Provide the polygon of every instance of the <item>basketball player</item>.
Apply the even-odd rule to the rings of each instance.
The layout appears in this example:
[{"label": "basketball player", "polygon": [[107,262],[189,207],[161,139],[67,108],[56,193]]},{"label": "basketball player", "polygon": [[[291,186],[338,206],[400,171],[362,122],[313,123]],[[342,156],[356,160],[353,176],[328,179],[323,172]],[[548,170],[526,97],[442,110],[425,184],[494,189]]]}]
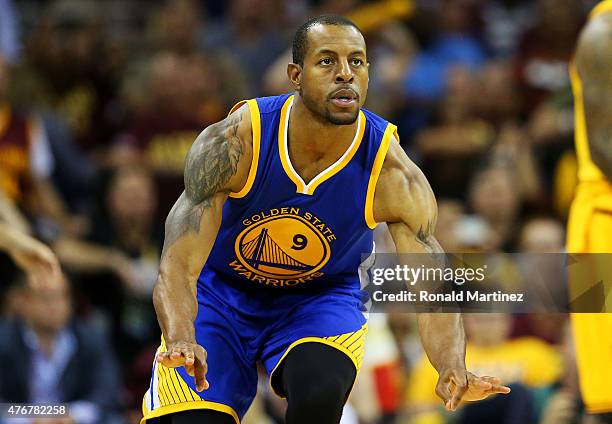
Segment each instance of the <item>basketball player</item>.
[{"label": "basketball player", "polygon": [[[575,135],[578,164],[578,177],[579,183],[570,213],[568,228],[567,251],[577,253],[612,253],[612,42],[612,0],[606,0],[599,3],[591,13],[589,20],[580,37],[570,73],[575,100]],[[591,413],[612,413],[612,391],[609,384],[612,379],[612,314],[573,314],[572,318],[581,391],[586,408]],[[608,422],[612,422],[608,414]]]},{"label": "basketball player", "polygon": [[[408,159],[399,144],[395,126],[363,108],[368,86],[368,65],[364,37],[353,23],[341,17],[325,16],[308,21],[298,29],[293,42],[293,63],[288,65],[288,75],[295,89],[295,93],[240,102],[226,119],[205,129],[197,138],[186,160],[185,189],[167,218],[165,245],[153,300],[164,336],[154,364],[152,382],[143,402],[144,420],[158,419],[174,423],[239,423],[257,392],[256,362],[260,360],[269,372],[272,391],[288,400],[287,423],[338,423],[362,360],[366,321],[361,310],[359,268],[362,254],[373,251],[372,229],[380,222],[387,222],[399,252],[443,252],[433,236],[437,210],[433,194],[422,172]],[[457,408],[461,400],[475,400],[510,391],[495,377],[476,377],[465,370],[465,341],[461,317],[457,314],[423,314],[418,318],[424,347],[439,376],[437,392],[449,410]]]}]

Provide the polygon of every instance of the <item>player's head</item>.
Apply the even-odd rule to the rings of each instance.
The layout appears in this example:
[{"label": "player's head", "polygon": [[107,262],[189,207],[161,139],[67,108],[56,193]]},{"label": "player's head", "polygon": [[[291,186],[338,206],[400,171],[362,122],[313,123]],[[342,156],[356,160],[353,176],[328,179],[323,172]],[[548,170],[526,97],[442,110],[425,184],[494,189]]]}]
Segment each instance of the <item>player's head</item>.
[{"label": "player's head", "polygon": [[299,27],[294,37],[292,50],[294,62],[288,65],[288,76],[306,107],[317,116],[328,122],[339,125],[352,124],[357,119],[360,107],[365,101],[368,85],[368,65],[364,37],[354,23],[344,17],[333,15],[323,15],[309,20]]}]

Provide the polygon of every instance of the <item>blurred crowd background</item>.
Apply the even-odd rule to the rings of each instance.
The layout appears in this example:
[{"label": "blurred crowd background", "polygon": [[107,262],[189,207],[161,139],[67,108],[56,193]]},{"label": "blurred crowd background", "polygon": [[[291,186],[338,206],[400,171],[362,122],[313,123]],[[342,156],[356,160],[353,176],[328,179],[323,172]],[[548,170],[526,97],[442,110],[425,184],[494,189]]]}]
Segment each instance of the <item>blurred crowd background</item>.
[{"label": "blurred crowd background", "polygon": [[[68,402],[73,423],[136,423],[160,334],[151,300],[163,238],[163,221],[182,188],[183,159],[196,135],[209,124],[223,118],[232,105],[242,99],[290,91],[285,73],[293,31],[308,17],[324,13],[344,14],[361,26],[369,47],[370,85],[366,107],[398,125],[402,146],[428,177],[439,202],[438,239],[447,251],[560,252],[564,250],[565,223],[576,180],[576,163],[573,146],[573,108],[568,69],[576,39],[594,0],[388,0],[374,1],[344,0],[104,0],[0,0],[0,218],[50,245],[59,258],[68,281],[34,288],[6,256],[0,259],[0,402]],[[448,416],[434,393],[435,374],[422,353],[413,315],[373,315],[362,370],[343,419],[344,424],[536,423],[541,424],[588,423],[579,399],[572,345],[565,315],[475,315],[464,318],[469,341],[468,366],[473,372],[500,376],[514,388],[512,394],[462,408],[460,412]],[[249,424],[282,423],[284,402],[272,395],[262,374],[259,396],[244,423]],[[381,225],[376,233],[381,251],[394,249]]]}]

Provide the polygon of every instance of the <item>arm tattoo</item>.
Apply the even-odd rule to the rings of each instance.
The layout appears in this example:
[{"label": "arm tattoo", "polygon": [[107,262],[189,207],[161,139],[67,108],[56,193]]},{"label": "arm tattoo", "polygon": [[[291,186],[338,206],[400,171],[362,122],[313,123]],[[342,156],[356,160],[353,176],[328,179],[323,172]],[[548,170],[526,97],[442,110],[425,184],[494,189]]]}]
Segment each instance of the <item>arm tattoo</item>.
[{"label": "arm tattoo", "polygon": [[420,226],[417,232],[416,237],[417,242],[421,244],[425,249],[429,253],[444,253],[443,250],[433,235],[433,223],[430,219],[425,227]]},{"label": "arm tattoo", "polygon": [[237,134],[238,128],[242,118],[241,114],[232,114],[225,120],[209,127],[197,138],[186,160],[185,183],[186,192],[191,199],[198,203],[210,197],[226,184],[235,173],[240,158],[243,152],[241,142]]},{"label": "arm tattoo", "polygon": [[180,237],[189,232],[196,233],[200,232],[200,224],[203,212],[211,207],[211,199],[219,190],[223,189],[236,172],[239,161],[243,153],[242,143],[237,134],[242,118],[241,113],[235,113],[219,123],[210,126],[200,134],[194,143],[187,157],[184,177],[185,185],[185,190],[171,211],[166,222],[166,239],[164,245],[164,251]]}]

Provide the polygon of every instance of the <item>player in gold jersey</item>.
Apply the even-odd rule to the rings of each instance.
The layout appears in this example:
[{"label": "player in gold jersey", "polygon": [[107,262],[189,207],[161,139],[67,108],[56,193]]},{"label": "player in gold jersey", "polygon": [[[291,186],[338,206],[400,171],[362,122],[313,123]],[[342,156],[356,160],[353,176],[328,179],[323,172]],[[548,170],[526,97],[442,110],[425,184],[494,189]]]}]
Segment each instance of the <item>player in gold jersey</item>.
[{"label": "player in gold jersey", "polygon": [[[578,164],[578,186],[569,216],[567,250],[571,253],[612,253],[612,0],[606,0],[599,3],[592,11],[588,22],[581,35],[570,71],[575,100],[575,135]],[[572,320],[582,396],[588,412],[599,414],[612,412],[612,389],[609,384],[612,379],[612,314],[585,314],[572,314]],[[606,310],[611,310],[609,298]]]}]

